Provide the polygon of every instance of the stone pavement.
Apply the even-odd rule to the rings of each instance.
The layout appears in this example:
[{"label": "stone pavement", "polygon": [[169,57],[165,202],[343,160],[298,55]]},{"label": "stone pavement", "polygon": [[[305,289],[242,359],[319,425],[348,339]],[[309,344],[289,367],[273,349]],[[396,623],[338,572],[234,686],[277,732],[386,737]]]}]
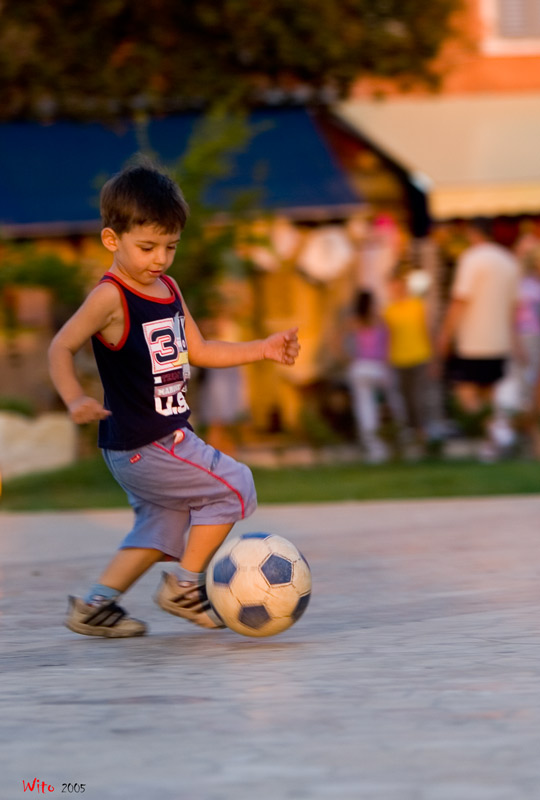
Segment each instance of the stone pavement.
[{"label": "stone pavement", "polygon": [[98,571],[130,523],[130,511],[44,514],[0,514],[0,628],[0,800],[47,794],[51,796],[81,794],[89,800],[319,800],[537,800],[540,796],[540,496],[456,501],[411,501],[263,507],[237,530],[270,530],[293,538],[311,563],[315,585],[310,607],[296,626],[276,638],[247,639],[230,632],[203,631],[163,613],[150,601],[160,568],[143,577],[125,599],[130,612],[150,623],[149,637],[120,641],[77,637],[61,625],[67,591],[79,591]]}]

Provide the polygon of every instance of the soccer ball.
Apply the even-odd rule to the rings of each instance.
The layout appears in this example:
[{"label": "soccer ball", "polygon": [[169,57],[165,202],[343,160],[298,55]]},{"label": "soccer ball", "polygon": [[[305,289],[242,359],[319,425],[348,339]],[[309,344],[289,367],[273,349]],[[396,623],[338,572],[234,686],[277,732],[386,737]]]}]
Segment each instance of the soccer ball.
[{"label": "soccer ball", "polygon": [[216,612],[227,626],[238,633],[254,637],[270,636],[286,630],[302,616],[309,602],[311,590],[311,573],[307,561],[294,545],[284,537],[267,533],[247,533],[226,541],[215,554],[207,570],[206,585],[209,601]]}]

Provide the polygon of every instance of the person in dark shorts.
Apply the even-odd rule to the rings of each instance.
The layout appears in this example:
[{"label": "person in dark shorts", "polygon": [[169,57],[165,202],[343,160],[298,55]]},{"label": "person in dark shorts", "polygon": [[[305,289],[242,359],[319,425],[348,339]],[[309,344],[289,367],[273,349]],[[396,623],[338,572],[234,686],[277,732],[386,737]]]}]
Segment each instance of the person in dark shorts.
[{"label": "person in dark shorts", "polygon": [[457,356],[453,356],[448,360],[447,371],[448,376],[455,384],[473,384],[478,387],[480,393],[483,387],[487,387],[490,400],[490,388],[504,377],[507,358],[503,357],[497,358],[461,358]]},{"label": "person in dark shorts", "polygon": [[[189,209],[177,184],[150,163],[143,162],[122,171],[106,183],[101,193],[102,243],[112,255],[112,266],[54,338],[49,349],[50,375],[74,422],[83,424],[99,420],[98,442],[111,473],[126,492],[135,513],[135,525],[99,578],[82,598],[70,597],[66,626],[79,634],[109,637],[139,636],[146,632],[146,624],[129,617],[117,603],[117,598],[157,561],[176,559],[174,572],[164,572],[155,599],[161,609],[207,628],[224,627],[207,602],[204,569],[237,520],[247,518],[256,508],[256,494],[250,469],[201,440],[190,427],[186,390],[191,363],[201,367],[229,367],[265,359],[292,366],[299,352],[297,328],[277,333],[260,340],[236,343],[206,340],[193,319],[176,282],[165,274],[173,261]],[[91,339],[104,391],[104,403],[86,395],[76,375],[73,356]]]},{"label": "person in dark shorts", "polygon": [[[441,359],[447,359],[452,351],[454,355],[448,361],[448,374],[461,407],[468,415],[479,416],[493,403],[494,388],[504,375],[507,361],[515,346],[515,322],[520,274],[519,264],[511,252],[500,245],[490,241],[488,230],[481,220],[467,225],[466,230],[469,245],[458,261],[451,292],[451,298],[441,327],[437,350]],[[486,440],[482,443],[480,456],[487,459],[496,457],[498,446],[495,425],[487,415],[485,425]]]}]

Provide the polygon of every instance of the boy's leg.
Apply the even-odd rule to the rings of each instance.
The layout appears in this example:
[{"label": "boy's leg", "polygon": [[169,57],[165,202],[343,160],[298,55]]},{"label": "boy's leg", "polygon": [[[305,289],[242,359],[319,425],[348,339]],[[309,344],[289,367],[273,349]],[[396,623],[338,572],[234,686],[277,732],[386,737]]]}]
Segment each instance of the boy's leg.
[{"label": "boy's leg", "polygon": [[179,565],[186,570],[196,573],[201,573],[205,571],[211,559],[230,531],[233,527],[233,523],[228,524],[204,525],[192,525],[186,547],[182,558]]},{"label": "boy's leg", "polygon": [[120,594],[124,592],[145,572],[157,561],[161,559],[163,554],[159,550],[137,548],[119,550],[99,578],[99,582],[92,587],[84,599],[70,597],[66,626],[77,633],[112,638],[128,637],[143,635],[146,631],[146,625],[138,620],[128,617],[125,612],[116,602]]},{"label": "boy's leg", "polygon": [[193,622],[204,628],[219,628],[224,627],[221,621],[212,609],[207,597],[205,585],[205,571],[212,557],[233,527],[232,523],[210,525],[196,524],[192,526],[184,554],[179,563],[176,574],[164,572],[155,597],[156,603],[165,611]]},{"label": "boy's leg", "polygon": [[[182,439],[174,443],[173,447],[159,446],[154,454],[156,465],[155,475],[159,474],[161,482],[158,488],[161,493],[167,488],[175,503],[189,506],[191,530],[175,573],[164,573],[154,600],[163,610],[207,628],[225,627],[211,607],[206,594],[205,571],[211,559],[237,520],[246,519],[256,508],[256,495],[252,474],[248,467],[209,446],[188,430]],[[167,487],[162,484],[165,476]]]},{"label": "boy's leg", "polygon": [[[143,448],[139,459],[134,462],[129,453],[105,453],[107,462],[115,478],[125,490],[136,513],[136,525],[121,544],[122,549],[151,547],[179,559],[177,575],[165,573],[155,599],[159,606],[177,615],[185,617],[206,627],[216,627],[216,621],[210,624],[205,611],[210,608],[205,594],[204,571],[211,558],[230,530],[234,521],[247,518],[256,508],[256,495],[252,474],[248,467],[223,454],[199,439],[194,432],[186,429],[172,434]],[[113,584],[121,590],[143,572],[149,561],[134,565],[120,556],[114,559],[100,578],[105,585]],[[185,538],[191,523],[191,533],[186,546]],[[196,596],[197,608],[192,608]],[[190,595],[181,600],[180,595]],[[153,561],[162,559],[160,554]]]},{"label": "boy's leg", "polygon": [[455,387],[455,394],[462,409],[468,414],[474,415],[482,411],[487,401],[491,398],[481,391],[477,385],[469,382],[458,382]]},{"label": "boy's leg", "polygon": [[142,548],[125,548],[117,551],[99,578],[99,583],[118,590],[118,594],[123,593],[154,564],[162,559],[163,553],[158,550]]}]

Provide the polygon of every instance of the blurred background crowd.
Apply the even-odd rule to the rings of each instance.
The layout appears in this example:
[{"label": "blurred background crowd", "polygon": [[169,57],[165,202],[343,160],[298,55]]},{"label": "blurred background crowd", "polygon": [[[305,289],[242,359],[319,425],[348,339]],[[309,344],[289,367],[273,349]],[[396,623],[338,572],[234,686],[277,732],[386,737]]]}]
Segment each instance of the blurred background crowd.
[{"label": "blurred background crowd", "polygon": [[[146,5],[100,0],[89,7],[62,0],[5,1],[0,8],[0,425],[0,469],[6,476],[36,466],[36,441],[61,461],[85,454],[94,447],[95,432],[60,430],[62,409],[48,379],[45,354],[51,337],[109,265],[100,243],[97,199],[103,182],[139,152],[149,154],[173,173],[190,203],[191,215],[173,270],[205,334],[231,339],[262,335],[298,324],[303,351],[294,371],[263,363],[241,369],[195,372],[190,397],[195,423],[215,445],[252,459],[263,448],[334,447],[370,462],[453,454],[466,440],[469,454],[483,461],[540,455],[537,406],[540,345],[540,9],[536,0],[441,0],[394,3],[269,0],[263,3],[151,0]],[[101,392],[91,353],[81,353],[78,365],[89,392]],[[26,434],[30,443],[24,456],[21,442]]]}]

